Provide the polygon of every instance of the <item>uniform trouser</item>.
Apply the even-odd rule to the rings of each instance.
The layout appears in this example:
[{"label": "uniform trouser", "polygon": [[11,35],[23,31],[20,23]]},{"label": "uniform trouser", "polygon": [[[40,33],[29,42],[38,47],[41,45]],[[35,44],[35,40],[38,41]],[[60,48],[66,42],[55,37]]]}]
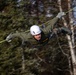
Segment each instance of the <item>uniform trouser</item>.
[{"label": "uniform trouser", "polygon": [[56,28],[53,30],[54,31],[50,33],[49,38],[51,38],[55,36],[57,34],[62,34],[60,33],[71,35],[72,34],[71,30],[65,27],[60,27],[62,28]]},{"label": "uniform trouser", "polygon": [[72,34],[71,30],[65,27],[62,27],[57,29],[57,33],[61,33],[71,35]]}]

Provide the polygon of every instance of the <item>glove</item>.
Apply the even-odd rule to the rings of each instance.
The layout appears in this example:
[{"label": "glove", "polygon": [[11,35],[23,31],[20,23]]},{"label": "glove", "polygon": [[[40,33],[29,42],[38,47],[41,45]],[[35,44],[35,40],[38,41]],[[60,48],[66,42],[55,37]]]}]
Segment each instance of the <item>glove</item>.
[{"label": "glove", "polygon": [[9,34],[6,38],[7,43],[8,42],[11,42],[12,40],[12,36],[13,38],[12,34]]},{"label": "glove", "polygon": [[59,12],[57,16],[56,17],[60,18],[65,15],[67,15],[63,12]]}]

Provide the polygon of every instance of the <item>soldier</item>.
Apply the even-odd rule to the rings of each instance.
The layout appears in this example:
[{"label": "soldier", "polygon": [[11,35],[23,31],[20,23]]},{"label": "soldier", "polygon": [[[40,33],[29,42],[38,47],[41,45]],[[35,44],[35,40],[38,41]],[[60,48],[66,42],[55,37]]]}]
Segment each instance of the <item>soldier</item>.
[{"label": "soldier", "polygon": [[28,41],[30,45],[31,44],[35,44],[38,45],[39,44],[43,46],[44,44],[45,46],[46,42],[47,44],[50,39],[51,41],[51,37],[53,36],[53,33],[54,35],[56,31],[56,33],[66,33],[71,34],[71,31],[67,28],[63,27],[56,29],[55,32],[54,32],[50,32],[53,30],[53,27],[58,20],[60,18],[66,14],[63,12],[59,12],[57,16],[52,20],[50,21],[50,25],[45,26],[44,28],[40,28],[38,25],[34,25],[30,27],[30,32],[18,32],[10,34],[6,37],[6,41],[9,42],[14,38],[16,37],[21,38],[22,42],[22,45],[25,45]]}]

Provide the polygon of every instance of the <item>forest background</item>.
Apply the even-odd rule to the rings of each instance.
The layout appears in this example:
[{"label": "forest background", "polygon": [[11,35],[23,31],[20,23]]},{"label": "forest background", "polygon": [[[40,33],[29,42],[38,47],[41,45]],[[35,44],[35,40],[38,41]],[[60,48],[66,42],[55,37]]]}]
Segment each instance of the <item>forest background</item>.
[{"label": "forest background", "polygon": [[[72,68],[71,59],[71,55],[68,43],[67,37],[62,35],[64,34],[60,34],[58,37],[58,34],[55,38],[51,39],[51,42],[46,46],[40,50],[38,51],[27,48],[27,49],[21,47],[21,41],[17,38],[13,40],[12,41],[11,43],[5,42],[0,44],[0,75],[71,75]],[[27,31],[30,27],[31,26],[35,24],[40,25],[42,25],[48,21],[52,19],[60,12],[59,7],[58,0],[0,0],[0,41],[4,40],[10,33],[18,31]],[[62,2],[62,8],[64,12],[67,12],[68,10],[68,0],[61,0]],[[55,27],[60,27],[64,26],[63,20],[62,19],[58,19],[60,20],[56,23]],[[67,22],[67,25],[70,30],[71,28],[71,26],[69,22],[70,22],[68,14],[68,12],[66,16],[64,16]],[[74,23],[72,24],[74,27],[74,31],[75,32],[75,18],[73,13],[72,11],[72,15],[73,21]],[[76,5],[72,2],[76,0],[70,0],[70,4],[72,8]],[[75,43],[76,39],[74,39],[74,50],[75,48]],[[74,32],[74,37],[76,36],[76,35]]]}]

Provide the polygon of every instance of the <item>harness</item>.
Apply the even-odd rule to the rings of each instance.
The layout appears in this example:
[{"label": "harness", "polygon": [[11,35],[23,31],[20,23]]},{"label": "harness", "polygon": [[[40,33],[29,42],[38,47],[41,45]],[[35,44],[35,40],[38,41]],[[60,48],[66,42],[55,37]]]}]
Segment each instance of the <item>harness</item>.
[{"label": "harness", "polygon": [[41,41],[41,40],[37,42],[44,45],[48,43],[49,39],[47,36],[45,39]]},{"label": "harness", "polygon": [[43,44],[44,45],[48,43],[49,39],[51,39],[53,36],[54,35],[53,32],[49,32],[46,36],[43,31],[42,33],[41,31],[41,37],[42,35],[41,40],[37,41],[39,44]]}]

